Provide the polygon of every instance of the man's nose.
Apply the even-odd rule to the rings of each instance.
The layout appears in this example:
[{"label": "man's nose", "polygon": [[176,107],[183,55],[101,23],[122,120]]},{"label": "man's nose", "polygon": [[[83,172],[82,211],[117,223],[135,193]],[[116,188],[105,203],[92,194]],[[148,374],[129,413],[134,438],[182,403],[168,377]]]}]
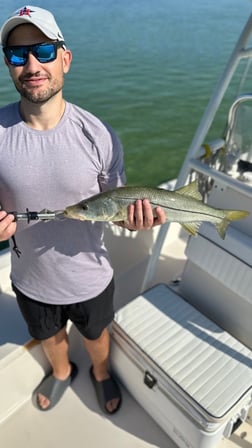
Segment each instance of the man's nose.
[{"label": "man's nose", "polygon": [[27,61],[25,65],[25,67],[29,67],[29,71],[33,72],[34,71],[38,71],[38,66],[40,66],[40,62],[37,59],[32,53],[33,52],[29,52],[27,56]]}]

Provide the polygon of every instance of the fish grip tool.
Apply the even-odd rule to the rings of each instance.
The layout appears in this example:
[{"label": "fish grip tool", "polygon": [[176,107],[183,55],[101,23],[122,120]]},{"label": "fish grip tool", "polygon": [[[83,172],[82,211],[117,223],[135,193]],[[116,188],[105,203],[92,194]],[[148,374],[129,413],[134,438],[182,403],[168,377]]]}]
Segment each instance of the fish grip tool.
[{"label": "fish grip tool", "polygon": [[[15,222],[20,221],[26,221],[29,225],[30,221],[41,220],[46,221],[58,219],[62,219],[63,217],[63,210],[49,211],[51,210],[45,209],[44,209],[39,212],[35,211],[31,211],[27,208],[26,207],[26,211],[21,213],[16,211],[7,212],[8,214],[12,214],[13,215],[15,219],[14,220]],[[17,245],[15,236],[14,235],[11,237],[13,244],[13,250],[20,259],[21,253]],[[0,210],[2,210],[2,206],[0,202]]]},{"label": "fish grip tool", "polygon": [[18,213],[20,212],[14,211],[8,212],[8,214],[10,214],[14,215],[15,219],[15,221],[26,221],[29,225],[30,221],[39,220],[47,221],[52,220],[59,219],[63,217],[63,211],[61,210],[56,211],[52,211],[45,209],[44,209],[39,212],[35,211],[30,211],[27,207],[25,212]]}]

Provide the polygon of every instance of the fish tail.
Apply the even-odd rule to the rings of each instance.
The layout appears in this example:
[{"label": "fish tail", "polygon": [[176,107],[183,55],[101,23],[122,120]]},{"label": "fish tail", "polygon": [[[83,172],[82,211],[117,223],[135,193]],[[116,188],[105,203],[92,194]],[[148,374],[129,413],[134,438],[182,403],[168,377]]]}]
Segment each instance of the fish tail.
[{"label": "fish tail", "polygon": [[249,214],[249,212],[240,210],[241,211],[235,210],[226,210],[224,219],[219,223],[215,224],[217,230],[221,238],[224,239],[225,237],[226,232],[227,228],[231,221],[242,219],[248,216]]},{"label": "fish tail", "polygon": [[238,210],[227,210],[226,212],[225,219],[227,219],[229,221],[237,220],[242,219],[246,217],[250,214],[248,211]]}]

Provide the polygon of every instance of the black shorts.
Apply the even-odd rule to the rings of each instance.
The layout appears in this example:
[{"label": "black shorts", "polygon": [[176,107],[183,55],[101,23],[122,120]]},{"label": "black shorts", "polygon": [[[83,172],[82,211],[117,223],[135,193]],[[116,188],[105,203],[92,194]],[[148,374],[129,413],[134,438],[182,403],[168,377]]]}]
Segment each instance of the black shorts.
[{"label": "black shorts", "polygon": [[55,305],[43,303],[32,299],[26,296],[22,293],[13,285],[12,286],[17,298],[17,301],[22,314],[28,326],[28,329],[32,337],[39,340],[43,340],[51,337],[57,334],[61,329],[65,327],[68,320],[71,320],[83,336],[91,340],[97,339],[112,320],[114,316],[113,298],[114,288],[113,278],[109,285],[101,294],[94,298],[86,301],[67,305]]}]

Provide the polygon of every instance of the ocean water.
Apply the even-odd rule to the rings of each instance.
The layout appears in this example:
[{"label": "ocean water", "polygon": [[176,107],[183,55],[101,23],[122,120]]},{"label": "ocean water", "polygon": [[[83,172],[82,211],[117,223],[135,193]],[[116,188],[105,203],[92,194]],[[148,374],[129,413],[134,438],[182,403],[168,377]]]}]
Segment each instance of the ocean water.
[{"label": "ocean water", "polygon": [[[58,0],[41,2],[33,0],[32,4],[50,9],[55,15],[64,35],[67,44],[73,53],[73,61],[70,73],[66,76],[64,92],[65,98],[88,110],[111,124],[119,135],[124,146],[126,171],[129,185],[156,185],[165,180],[173,178],[178,174],[179,168],[192,139],[200,118],[203,113],[215,84],[221,73],[237,39],[252,10],[252,0],[154,0]],[[9,78],[8,72],[2,61],[0,68],[0,106],[16,100],[18,97]],[[0,19],[2,23],[11,12],[23,5],[16,1],[10,0],[1,5]]]}]

